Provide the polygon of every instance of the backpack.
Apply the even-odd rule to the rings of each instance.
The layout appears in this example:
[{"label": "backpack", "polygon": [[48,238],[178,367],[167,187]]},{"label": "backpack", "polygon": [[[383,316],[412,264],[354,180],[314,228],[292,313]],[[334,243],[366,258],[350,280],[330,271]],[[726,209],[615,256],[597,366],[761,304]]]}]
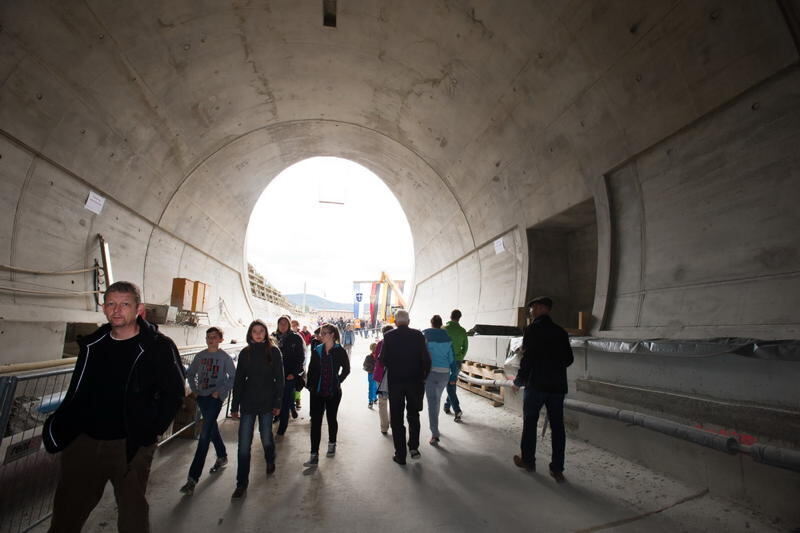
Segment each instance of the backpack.
[{"label": "backpack", "polygon": [[362,366],[363,370],[367,372],[368,373],[372,373],[374,369],[375,365],[375,360],[372,354],[368,354],[365,358]]}]

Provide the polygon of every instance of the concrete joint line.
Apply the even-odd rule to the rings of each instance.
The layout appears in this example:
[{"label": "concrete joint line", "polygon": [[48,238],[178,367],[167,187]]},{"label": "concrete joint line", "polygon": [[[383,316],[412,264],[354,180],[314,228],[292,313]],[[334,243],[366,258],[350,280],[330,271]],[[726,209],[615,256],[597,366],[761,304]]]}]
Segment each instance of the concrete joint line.
[{"label": "concrete joint line", "polygon": [[34,162],[41,161],[62,172],[92,190],[96,191],[115,203],[122,209],[151,226],[153,232],[157,229],[187,246],[202,254],[221,266],[240,274],[239,270],[215,257],[162,226],[157,222],[149,219],[117,198],[112,194],[95,184],[90,182],[70,169],[61,164],[19,139],[9,132],[0,127],[0,136],[4,137],[27,153],[33,156]]},{"label": "concrete joint line", "polygon": [[657,514],[675,507],[693,500],[701,498],[709,493],[709,489],[705,489],[697,493],[689,496],[688,496],[661,508],[643,513],[632,517],[622,519],[604,524],[599,525],[584,529],[576,530],[576,533],[591,533],[602,530],[614,528],[622,525],[638,521],[653,515]]},{"label": "concrete joint line", "polygon": [[792,37],[799,55],[800,53],[800,14],[795,7],[795,3],[789,0],[778,0],[778,5],[781,12],[785,19],[789,31]]},{"label": "concrete joint line", "polygon": [[418,282],[415,283],[416,286],[419,286],[435,277],[458,263],[476,252],[482,248],[492,243],[497,239],[519,228],[516,224],[489,239],[476,245],[473,249],[457,258]]},{"label": "concrete joint line", "polygon": [[648,293],[666,292],[686,289],[719,286],[757,280],[768,280],[788,278],[794,277],[800,274],[800,269],[792,271],[770,274],[736,277],[718,280],[698,282],[672,286],[651,287],[633,291],[620,292],[617,296],[626,296],[645,295]]}]

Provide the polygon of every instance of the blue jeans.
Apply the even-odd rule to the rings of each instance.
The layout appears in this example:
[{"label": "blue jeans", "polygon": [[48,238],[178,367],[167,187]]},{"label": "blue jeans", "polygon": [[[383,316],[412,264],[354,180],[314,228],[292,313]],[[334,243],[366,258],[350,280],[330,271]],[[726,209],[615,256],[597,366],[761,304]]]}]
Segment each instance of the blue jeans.
[{"label": "blue jeans", "polygon": [[428,406],[429,422],[432,437],[439,438],[438,421],[439,413],[439,409],[442,393],[449,382],[449,372],[445,373],[431,371],[428,376],[425,383],[425,395],[427,399]]},{"label": "blue jeans", "polygon": [[536,436],[539,413],[543,405],[546,407],[550,425],[552,444],[552,458],[549,468],[555,472],[563,472],[565,459],[565,444],[566,444],[563,409],[565,394],[540,392],[525,386],[523,405],[523,426],[521,444],[522,459],[526,464],[535,465]]},{"label": "blue jeans", "polygon": [[373,380],[373,373],[369,372],[368,375],[368,400],[371,404],[377,402],[377,391],[379,384]]},{"label": "blue jeans", "polygon": [[275,449],[272,432],[272,422],[273,416],[271,412],[257,414],[241,413],[240,417],[238,452],[237,481],[237,487],[247,487],[249,482],[249,476],[251,456],[251,448],[256,420],[258,421],[259,431],[267,465],[275,463]]},{"label": "blue jeans", "polygon": [[295,404],[295,380],[289,380],[285,382],[281,407],[281,411],[279,417],[279,423],[277,431],[278,435],[283,435],[287,429],[290,413]]},{"label": "blue jeans", "polygon": [[[447,397],[445,401],[444,408],[448,409],[452,406],[454,413],[461,413],[460,404],[457,395],[457,384],[452,384],[448,383],[446,387]],[[455,361],[459,372],[463,361]]]},{"label": "blue jeans", "polygon": [[217,457],[227,457],[226,449],[218,428],[217,419],[221,410],[223,403],[221,399],[208,396],[197,396],[197,405],[201,413],[203,420],[202,430],[199,435],[197,449],[189,470],[189,477],[195,481],[199,480],[203,469],[209,448],[209,444],[213,442]]}]

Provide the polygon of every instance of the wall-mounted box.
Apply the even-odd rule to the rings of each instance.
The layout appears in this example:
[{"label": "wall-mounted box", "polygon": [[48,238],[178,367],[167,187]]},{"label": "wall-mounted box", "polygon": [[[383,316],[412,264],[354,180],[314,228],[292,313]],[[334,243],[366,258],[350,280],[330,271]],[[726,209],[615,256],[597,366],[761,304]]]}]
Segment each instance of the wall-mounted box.
[{"label": "wall-mounted box", "polygon": [[194,281],[184,278],[173,278],[171,300],[170,305],[177,307],[179,311],[192,310],[192,305],[194,289]]},{"label": "wall-mounted box", "polygon": [[165,324],[167,321],[169,306],[165,305],[145,304],[145,319],[149,322],[155,324]]},{"label": "wall-mounted box", "polygon": [[193,292],[191,306],[191,312],[205,312],[206,310],[207,297],[209,285],[199,281],[195,281],[193,284]]}]

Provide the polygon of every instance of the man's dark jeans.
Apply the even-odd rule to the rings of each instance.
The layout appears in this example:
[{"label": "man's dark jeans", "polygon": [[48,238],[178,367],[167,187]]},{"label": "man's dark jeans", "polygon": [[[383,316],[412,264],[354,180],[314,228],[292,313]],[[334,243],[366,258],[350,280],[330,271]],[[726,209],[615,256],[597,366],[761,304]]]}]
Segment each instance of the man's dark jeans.
[{"label": "man's dark jeans", "polygon": [[295,383],[294,379],[285,381],[284,391],[282,399],[281,410],[279,417],[279,423],[277,431],[277,434],[282,435],[284,434],[288,426],[290,413],[295,404]]},{"label": "man's dark jeans", "polygon": [[202,429],[199,436],[197,449],[189,470],[189,477],[195,481],[199,480],[203,469],[209,448],[210,443],[213,443],[217,457],[227,457],[226,449],[218,428],[217,419],[221,410],[223,403],[221,399],[208,396],[199,396],[197,399],[197,404],[203,419]]},{"label": "man's dark jeans", "polygon": [[546,407],[550,425],[552,444],[552,461],[549,469],[555,472],[563,472],[564,468],[566,439],[565,432],[563,410],[565,394],[540,392],[525,386],[523,409],[523,427],[521,445],[522,458],[525,463],[531,465],[535,464],[536,437],[539,414],[542,406]]},{"label": "man's dark jeans", "polygon": [[419,448],[420,423],[419,413],[422,408],[422,403],[424,392],[424,383],[406,382],[404,383],[390,383],[389,388],[390,417],[395,454],[399,459],[405,459],[407,454],[406,439],[406,429],[403,423],[403,415],[406,410],[409,427],[408,448],[413,450]]}]

